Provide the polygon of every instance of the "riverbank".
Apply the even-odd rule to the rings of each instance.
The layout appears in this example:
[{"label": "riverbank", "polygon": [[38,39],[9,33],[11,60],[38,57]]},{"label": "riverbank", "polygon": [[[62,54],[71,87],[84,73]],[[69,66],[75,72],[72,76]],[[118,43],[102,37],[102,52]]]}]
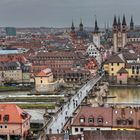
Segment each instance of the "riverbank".
[{"label": "riverbank", "polygon": [[8,92],[12,91],[10,92],[17,91],[29,91],[33,89],[30,87],[23,87],[9,86],[0,86],[0,92]]},{"label": "riverbank", "polygon": [[57,101],[61,102],[64,102],[64,97],[41,97],[37,96],[39,97],[8,97],[0,99],[0,102],[57,102],[55,101],[59,102]]},{"label": "riverbank", "polygon": [[16,104],[23,109],[55,109],[55,104],[51,103],[47,104]]},{"label": "riverbank", "polygon": [[129,84],[125,85],[115,84],[111,85],[113,84],[109,84],[109,87],[119,87],[117,88],[122,87],[126,87],[130,88],[128,87],[140,88],[140,85],[138,85],[134,84],[134,85],[131,84],[127,85]]}]

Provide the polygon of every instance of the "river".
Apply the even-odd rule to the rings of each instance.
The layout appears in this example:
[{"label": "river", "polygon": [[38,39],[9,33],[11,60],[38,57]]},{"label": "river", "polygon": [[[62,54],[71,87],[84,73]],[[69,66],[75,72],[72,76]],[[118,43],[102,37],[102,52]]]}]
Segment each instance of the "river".
[{"label": "river", "polygon": [[116,87],[110,87],[109,90],[109,95],[112,96],[116,96],[116,98],[111,98],[107,99],[107,103],[123,103],[136,104],[140,104],[140,88],[136,87],[137,88],[133,87],[127,87],[129,88],[125,87],[118,87],[120,88]]}]

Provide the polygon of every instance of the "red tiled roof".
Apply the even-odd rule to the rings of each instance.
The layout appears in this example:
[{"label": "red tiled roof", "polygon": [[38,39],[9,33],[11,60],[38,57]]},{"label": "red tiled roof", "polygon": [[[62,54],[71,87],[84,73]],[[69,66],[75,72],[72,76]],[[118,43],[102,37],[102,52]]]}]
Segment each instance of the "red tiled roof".
[{"label": "red tiled roof", "polygon": [[45,68],[47,69],[42,70],[38,73],[35,75],[38,77],[43,77],[48,75],[52,72],[51,71],[49,68]]},{"label": "red tiled roof", "polygon": [[41,77],[46,76],[46,73],[42,71],[37,74],[35,75]]},{"label": "red tiled roof", "polygon": [[[79,126],[83,125],[85,126],[89,126],[88,117],[89,119],[92,115],[94,118],[95,121],[99,116],[102,116],[104,120],[104,121],[103,125],[106,126],[111,126],[112,124],[112,108],[108,108],[96,107],[96,108],[85,106],[83,107],[82,107],[80,111],[76,117],[75,117],[73,122],[72,125],[75,126]],[[85,123],[83,123],[81,124],[79,120],[80,120],[81,116],[85,116]],[[95,126],[96,126],[98,125],[96,121],[92,124]]]},{"label": "red tiled roof", "polygon": [[[5,115],[8,115],[9,117],[9,119],[6,123],[21,123],[25,121],[25,120],[30,118],[31,116],[25,112],[25,111],[20,108],[15,104],[0,104],[0,114],[1,116],[0,123],[5,123],[4,120],[3,119]],[[22,116],[26,115],[27,115],[24,119]]]}]

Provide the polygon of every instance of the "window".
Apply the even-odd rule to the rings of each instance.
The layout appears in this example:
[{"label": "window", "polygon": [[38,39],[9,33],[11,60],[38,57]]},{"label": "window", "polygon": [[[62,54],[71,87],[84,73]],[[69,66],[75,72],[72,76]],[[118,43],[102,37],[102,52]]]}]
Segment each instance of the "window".
[{"label": "window", "polygon": [[80,132],[83,132],[84,130],[84,128],[80,128]]},{"label": "window", "polygon": [[136,71],[132,70],[132,74],[135,74],[135,72]]},{"label": "window", "polygon": [[117,66],[119,66],[119,63],[117,63]]},{"label": "window", "polygon": [[40,82],[43,83],[42,79]]},{"label": "window", "polygon": [[110,69],[113,71],[114,69],[115,68]]},{"label": "window", "polygon": [[90,123],[94,123],[94,118],[89,118],[88,121]]},{"label": "window", "polygon": [[132,66],[132,70],[136,69],[135,68],[135,66]]},{"label": "window", "polygon": [[110,64],[113,66],[113,63]]},{"label": "window", "polygon": [[80,121],[79,119],[80,123],[84,123],[85,121],[85,117],[86,116],[82,115],[80,117]]},{"label": "window", "polygon": [[104,124],[103,123],[103,117],[101,116],[100,115],[97,119],[97,123],[100,125]]},{"label": "window", "polygon": [[5,115],[3,118],[4,123],[5,122],[8,122],[9,120],[9,115]]},{"label": "window", "polygon": [[85,122],[85,118],[80,118],[80,122],[83,123]]},{"label": "window", "polygon": [[120,76],[122,76],[122,73],[120,73]]},{"label": "window", "polygon": [[131,125],[133,125],[133,121],[130,117],[128,120],[128,124]]},{"label": "window", "polygon": [[117,125],[121,125],[121,119],[119,117],[116,121]]},{"label": "window", "polygon": [[6,128],[7,128],[6,124],[5,127]]},{"label": "window", "polygon": [[75,132],[78,132],[78,128],[75,128]]}]

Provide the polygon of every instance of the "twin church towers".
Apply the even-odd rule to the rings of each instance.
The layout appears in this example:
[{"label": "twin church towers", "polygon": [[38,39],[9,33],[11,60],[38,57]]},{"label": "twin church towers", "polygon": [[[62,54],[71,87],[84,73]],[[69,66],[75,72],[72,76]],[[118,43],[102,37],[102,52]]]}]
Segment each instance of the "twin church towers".
[{"label": "twin church towers", "polygon": [[130,25],[129,29],[126,22],[125,16],[123,16],[122,23],[119,16],[117,21],[116,16],[114,16],[113,29],[112,27],[113,35],[112,33],[113,37],[112,35],[113,39],[112,37],[113,45],[113,50],[114,52],[118,52],[129,42],[128,39],[128,32],[133,32],[134,30],[134,26],[133,17],[131,17]]}]

